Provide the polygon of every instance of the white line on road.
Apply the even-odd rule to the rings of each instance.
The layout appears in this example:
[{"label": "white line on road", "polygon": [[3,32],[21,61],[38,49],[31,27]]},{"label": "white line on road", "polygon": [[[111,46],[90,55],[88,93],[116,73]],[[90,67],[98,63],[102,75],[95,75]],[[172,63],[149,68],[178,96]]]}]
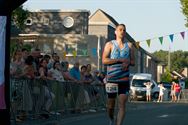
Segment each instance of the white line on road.
[{"label": "white line on road", "polygon": [[164,118],[165,118],[169,116],[170,115],[165,114],[157,117]]}]

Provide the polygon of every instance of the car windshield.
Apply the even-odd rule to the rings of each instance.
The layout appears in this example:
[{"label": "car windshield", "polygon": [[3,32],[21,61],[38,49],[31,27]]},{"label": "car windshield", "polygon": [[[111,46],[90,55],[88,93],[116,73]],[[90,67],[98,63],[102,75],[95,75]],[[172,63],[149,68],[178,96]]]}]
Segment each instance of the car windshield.
[{"label": "car windshield", "polygon": [[132,86],[137,87],[145,87],[144,83],[148,82],[149,81],[151,80],[139,79],[133,79],[132,84]]}]

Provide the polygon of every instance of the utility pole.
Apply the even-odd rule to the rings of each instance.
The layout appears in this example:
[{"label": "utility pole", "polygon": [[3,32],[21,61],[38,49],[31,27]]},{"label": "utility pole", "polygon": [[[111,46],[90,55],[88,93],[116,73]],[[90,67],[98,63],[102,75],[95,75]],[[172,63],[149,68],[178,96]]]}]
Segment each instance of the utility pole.
[{"label": "utility pole", "polygon": [[169,46],[168,57],[168,66],[169,72],[171,67],[171,61],[170,63],[171,59],[170,58],[171,46],[170,47],[171,43]]}]

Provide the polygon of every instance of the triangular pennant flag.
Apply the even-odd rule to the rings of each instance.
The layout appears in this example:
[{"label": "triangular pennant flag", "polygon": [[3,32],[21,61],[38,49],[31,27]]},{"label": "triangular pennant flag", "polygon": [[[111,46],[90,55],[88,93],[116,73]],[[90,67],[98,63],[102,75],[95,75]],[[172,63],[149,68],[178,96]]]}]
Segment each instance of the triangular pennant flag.
[{"label": "triangular pennant flag", "polygon": [[150,46],[151,40],[149,39],[147,40],[146,41],[149,48]]},{"label": "triangular pennant flag", "polygon": [[77,53],[74,49],[72,53],[75,58],[77,54]]},{"label": "triangular pennant flag", "polygon": [[174,34],[170,34],[172,35],[169,35],[171,42],[173,42]]},{"label": "triangular pennant flag", "polygon": [[87,49],[83,50],[82,51],[84,56],[88,55],[87,54]]},{"label": "triangular pennant flag", "polygon": [[180,32],[181,35],[184,40],[185,34],[185,32]]},{"label": "triangular pennant flag", "polygon": [[162,46],[163,41],[163,37],[159,37],[159,39]]},{"label": "triangular pennant flag", "polygon": [[136,42],[135,45],[136,43],[136,48],[139,49],[140,43],[141,42]]},{"label": "triangular pennant flag", "polygon": [[66,58],[66,51],[63,51],[63,58]]}]

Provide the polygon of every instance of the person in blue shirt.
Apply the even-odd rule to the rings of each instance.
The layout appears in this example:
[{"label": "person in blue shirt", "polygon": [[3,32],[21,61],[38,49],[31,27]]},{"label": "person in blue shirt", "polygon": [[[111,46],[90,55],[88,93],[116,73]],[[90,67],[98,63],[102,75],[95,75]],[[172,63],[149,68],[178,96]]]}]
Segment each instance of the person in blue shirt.
[{"label": "person in blue shirt", "polygon": [[69,70],[71,71],[69,71],[71,76],[77,80],[80,80],[81,78],[79,67],[79,62],[75,62],[74,66]]},{"label": "person in blue shirt", "polygon": [[72,78],[73,77],[76,81],[72,83],[71,84],[71,91],[70,89],[71,97],[72,97],[71,100],[70,104],[71,108],[72,108],[74,109],[70,112],[73,113],[74,113],[80,110],[81,107],[78,106],[77,103],[79,100],[78,101],[78,97],[80,90],[80,86],[81,85],[77,84],[81,82],[81,74],[79,68],[80,65],[78,61],[77,60],[74,64],[74,65],[69,71],[69,72]]}]

